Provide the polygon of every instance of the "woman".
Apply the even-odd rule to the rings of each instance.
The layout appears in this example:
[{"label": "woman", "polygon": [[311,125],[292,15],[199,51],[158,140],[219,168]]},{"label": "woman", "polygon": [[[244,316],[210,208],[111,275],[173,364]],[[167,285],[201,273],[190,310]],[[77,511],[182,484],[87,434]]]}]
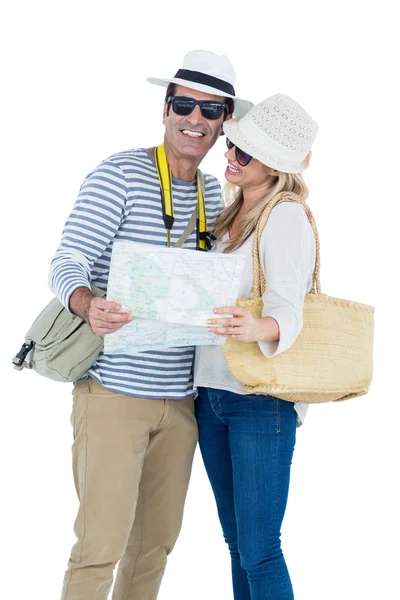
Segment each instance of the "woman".
[{"label": "woman", "polygon": [[[197,348],[194,378],[198,393],[196,408],[202,456],[214,493],[225,538],[231,553],[234,600],[293,600],[292,586],[280,545],[280,530],[286,507],[296,428],[304,419],[306,406],[292,403],[268,396],[247,394],[241,390],[241,384],[228,370],[220,346],[206,346]],[[228,144],[226,178],[235,191],[233,200],[224,210],[217,221],[214,232],[217,240],[213,251],[239,253],[245,255],[245,265],[239,297],[251,296],[253,274],[252,253],[254,233],[259,218],[268,202],[278,193],[284,191],[307,197],[308,191],[301,174],[308,164],[311,146],[317,131],[317,125],[299,105],[287,96],[276,95],[254,107],[242,119],[233,119],[223,124]],[[263,296],[263,317],[258,319],[242,308],[222,307],[216,310],[217,314],[233,314],[232,318],[214,318],[209,320],[209,330],[227,338],[234,337],[243,343],[257,341],[265,357],[272,357],[288,349],[301,331],[304,296],[311,289],[315,260],[315,241],[306,213],[300,204],[288,201],[278,204],[272,211],[261,238],[260,259],[267,283],[267,290]]]}]

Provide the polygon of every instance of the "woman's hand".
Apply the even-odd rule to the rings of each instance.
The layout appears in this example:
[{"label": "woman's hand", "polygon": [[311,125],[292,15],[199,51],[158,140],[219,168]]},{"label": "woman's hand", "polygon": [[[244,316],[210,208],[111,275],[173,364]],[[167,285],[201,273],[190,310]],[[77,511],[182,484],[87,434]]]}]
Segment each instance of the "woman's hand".
[{"label": "woman's hand", "polygon": [[215,318],[207,320],[208,331],[227,338],[234,338],[244,342],[275,341],[279,339],[279,327],[277,321],[271,317],[256,318],[248,311],[242,308],[236,307],[225,307],[214,310],[215,314],[232,314],[233,318]]}]

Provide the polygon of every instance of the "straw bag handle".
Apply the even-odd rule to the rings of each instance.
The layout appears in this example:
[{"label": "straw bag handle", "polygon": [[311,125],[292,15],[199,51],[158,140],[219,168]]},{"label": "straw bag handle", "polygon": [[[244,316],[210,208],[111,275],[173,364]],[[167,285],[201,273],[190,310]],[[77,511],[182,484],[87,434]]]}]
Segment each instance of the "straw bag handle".
[{"label": "straw bag handle", "polygon": [[260,297],[266,291],[266,280],[260,262],[260,245],[261,237],[271,212],[276,205],[281,202],[286,201],[296,202],[302,205],[305,211],[314,234],[316,245],[316,257],[315,268],[313,273],[313,277],[311,293],[321,293],[320,278],[320,244],[319,237],[314,218],[308,206],[303,198],[292,192],[281,192],[271,199],[264,210],[257,224],[255,232],[253,250],[253,297]]}]

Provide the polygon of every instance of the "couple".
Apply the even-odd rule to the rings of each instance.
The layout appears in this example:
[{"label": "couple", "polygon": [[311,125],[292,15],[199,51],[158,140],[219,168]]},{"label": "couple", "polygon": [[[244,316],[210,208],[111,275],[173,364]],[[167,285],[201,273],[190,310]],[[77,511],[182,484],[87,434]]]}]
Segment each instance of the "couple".
[{"label": "couple", "polygon": [[[214,491],[224,536],[231,552],[234,600],[293,600],[292,586],[280,545],[280,529],[286,506],[296,427],[304,419],[305,407],[263,395],[245,394],[225,364],[221,347],[199,347],[194,363],[194,349],[188,347],[142,353],[134,356],[101,353],[87,375],[73,386],[73,473],[80,504],[75,526],[77,541],[73,548],[64,581],[62,600],[106,600],[112,584],[114,567],[119,560],[113,600],[156,600],[167,559],[179,534],[193,456],[199,435],[201,452]],[[163,113],[165,153],[172,173],[174,222],[170,235],[172,245],[179,240],[197,205],[196,169],[219,137],[225,133],[228,148],[226,176],[234,195],[225,209],[216,177],[205,175],[205,205],[207,224],[217,238],[212,251],[243,253],[246,261],[239,296],[250,296],[252,289],[252,242],[257,221],[268,201],[283,190],[307,197],[307,188],[300,174],[306,166],[317,126],[302,108],[288,97],[277,95],[256,106],[235,96],[233,68],[228,58],[204,51],[189,51],[182,66],[172,79],[148,81],[167,87]],[[62,241],[51,264],[50,283],[55,294],[71,312],[84,318],[98,335],[108,335],[136,317],[122,312],[117,304],[91,295],[90,284],[106,290],[113,240],[124,240],[165,246],[166,236],[154,148],[132,150],[111,156],[87,176],[63,232]],[[303,298],[311,286],[315,257],[314,238],[303,208],[294,202],[281,202],[273,211],[261,238],[260,255],[268,286],[264,299],[263,318],[256,319],[243,309],[219,307],[207,327],[221,336],[234,337],[244,343],[256,340],[267,358],[290,348],[302,328]],[[201,240],[209,245],[210,236],[199,236],[196,227],[183,246],[188,249],[202,249]],[[233,312],[233,318],[223,319],[217,313]]]}]

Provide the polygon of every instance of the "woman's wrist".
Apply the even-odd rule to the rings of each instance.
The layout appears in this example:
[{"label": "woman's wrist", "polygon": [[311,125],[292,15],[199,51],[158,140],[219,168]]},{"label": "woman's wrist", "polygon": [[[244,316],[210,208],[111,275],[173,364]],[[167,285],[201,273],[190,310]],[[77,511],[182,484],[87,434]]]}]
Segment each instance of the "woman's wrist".
[{"label": "woman's wrist", "polygon": [[274,342],[279,340],[280,336],[279,323],[272,317],[262,317],[257,320],[258,329],[259,333],[257,336],[257,342]]}]

